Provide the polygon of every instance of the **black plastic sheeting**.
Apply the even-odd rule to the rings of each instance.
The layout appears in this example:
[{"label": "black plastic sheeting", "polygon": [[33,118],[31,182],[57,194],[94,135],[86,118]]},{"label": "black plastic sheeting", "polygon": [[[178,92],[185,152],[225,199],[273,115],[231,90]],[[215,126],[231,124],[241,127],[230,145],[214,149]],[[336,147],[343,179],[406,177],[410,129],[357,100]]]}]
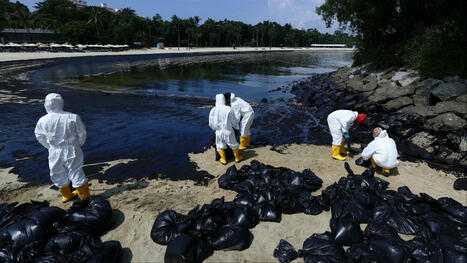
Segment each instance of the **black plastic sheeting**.
[{"label": "black plastic sheeting", "polygon": [[[381,179],[374,177],[374,170],[367,170],[361,175],[355,175],[346,162],[345,167],[348,172],[348,176],[329,186],[317,198],[324,209],[331,209],[332,215],[330,222],[331,233],[314,234],[304,242],[303,249],[296,251],[286,240],[281,240],[273,254],[281,263],[288,263],[302,256],[305,262],[377,262],[400,263],[404,262],[427,263],[467,262],[467,208],[451,198],[444,198],[435,199],[424,193],[417,195],[412,193],[408,187],[400,187],[397,191],[387,190],[388,183]],[[398,234],[404,234],[414,236],[408,241],[404,241]],[[363,232],[360,227],[361,222],[368,224]],[[343,245],[350,246],[345,252]]]},{"label": "black plastic sheeting", "polygon": [[107,200],[99,196],[93,196],[81,201],[75,201],[67,211],[57,207],[50,207],[48,202],[35,202],[18,204],[0,204],[0,262],[35,262],[39,263],[56,262],[116,262],[120,260],[122,247],[118,241],[109,241],[103,243],[100,239],[100,235],[109,229],[112,215],[112,208]]},{"label": "black plastic sheeting", "polygon": [[158,244],[167,246],[164,259],[166,263],[181,262],[201,262],[213,254],[214,250],[239,251],[249,248],[253,240],[253,235],[249,230],[257,225],[261,221],[280,222],[282,214],[305,213],[314,215],[322,212],[321,201],[310,193],[322,187],[322,180],[309,170],[305,170],[301,173],[282,167],[278,168],[262,164],[257,161],[252,161],[250,165],[244,165],[238,171],[234,165],[228,169],[226,173],[219,178],[219,186],[224,189],[233,190],[238,193],[232,202],[225,202],[224,198],[215,199],[211,203],[195,207],[186,216],[171,210],[164,211],[158,215],[151,231],[151,239]]}]

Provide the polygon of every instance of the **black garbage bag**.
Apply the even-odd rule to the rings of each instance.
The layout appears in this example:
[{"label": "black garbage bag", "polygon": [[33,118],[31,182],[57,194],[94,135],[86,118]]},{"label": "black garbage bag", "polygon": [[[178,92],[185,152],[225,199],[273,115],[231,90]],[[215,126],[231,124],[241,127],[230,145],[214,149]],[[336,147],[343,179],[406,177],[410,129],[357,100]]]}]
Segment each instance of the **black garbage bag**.
[{"label": "black garbage bag", "polygon": [[14,254],[18,253],[26,247],[34,242],[39,242],[40,247],[44,246],[50,236],[54,234],[55,231],[54,224],[63,216],[64,212],[62,209],[55,207],[42,207],[32,211],[29,215],[18,221],[3,228],[0,232],[1,244],[2,242],[4,247],[5,245],[10,246]]},{"label": "black garbage bag", "polygon": [[327,232],[321,234],[314,234],[310,237],[304,241],[303,250],[301,250],[301,254],[303,254],[304,260],[306,263],[319,262],[332,263],[345,262],[346,258],[345,252],[342,246],[334,242],[331,233]]},{"label": "black garbage bag", "polygon": [[[59,263],[68,262],[66,257],[58,255],[47,255],[36,259],[35,262],[36,263]],[[4,262],[2,261],[1,260],[1,255],[0,257],[0,262]]]},{"label": "black garbage bag", "polygon": [[303,208],[303,213],[310,215],[316,215],[320,214],[323,210],[322,205],[321,207],[319,199],[317,196],[313,196],[307,193],[303,193],[299,196],[298,200],[298,204],[300,204]]},{"label": "black garbage bag", "polygon": [[372,262],[370,253],[371,253],[369,245],[366,243],[362,243],[358,244],[355,244],[348,248],[346,252],[347,259],[349,263],[360,263],[364,262],[367,263]]},{"label": "black garbage bag", "polygon": [[330,225],[332,234],[336,243],[349,246],[355,244],[361,243],[363,240],[363,233],[360,228],[360,225],[355,221],[351,219],[336,219],[332,218]]},{"label": "black garbage bag", "polygon": [[460,224],[467,225],[467,207],[463,206],[458,202],[451,198],[443,197],[444,198],[439,198],[438,200],[441,205],[443,210],[449,215],[450,219]]},{"label": "black garbage bag", "polygon": [[234,203],[239,206],[243,206],[252,208],[255,204],[255,198],[253,198],[253,196],[248,194],[240,193],[239,195],[238,193],[234,200]]},{"label": "black garbage bag", "polygon": [[231,190],[231,186],[240,183],[243,179],[241,175],[236,168],[234,164],[232,166],[228,168],[225,174],[221,176],[218,180],[219,187],[223,189],[230,190]]},{"label": "black garbage bag", "polygon": [[[51,237],[50,238],[44,248],[44,252],[47,254],[54,254],[54,255],[58,254],[62,256],[66,256],[66,255],[78,250],[83,243],[91,243],[95,244],[95,240],[89,232],[85,230],[78,230],[74,231],[66,232],[63,233],[59,233]],[[97,245],[93,245],[94,248]]]},{"label": "black garbage bag", "polygon": [[385,262],[394,263],[405,262],[409,255],[407,249],[406,242],[402,240],[393,227],[387,224],[382,223],[373,222],[366,226],[365,232],[365,236],[369,238],[370,255],[371,259],[377,262]]},{"label": "black garbage bag", "polygon": [[228,223],[231,225],[236,225],[243,226],[249,228],[253,228],[259,223],[259,219],[257,214],[256,214],[254,210],[248,207],[235,207],[237,208],[233,208],[229,217],[230,222]]},{"label": "black garbage bag", "polygon": [[2,208],[0,219],[0,229],[4,228],[5,226],[13,224],[18,221],[30,215],[31,212],[38,209],[42,207],[48,207],[49,203],[46,201],[40,202],[36,201],[32,201],[28,203],[23,203],[16,206],[17,203],[7,204],[2,204],[3,210]]},{"label": "black garbage bag", "polygon": [[[303,199],[307,199],[308,198],[303,195],[309,195],[311,194],[304,192],[299,193],[299,194],[298,198],[285,191],[280,191],[275,197],[275,202],[283,213],[286,214],[294,214],[303,212],[304,208],[300,199],[303,198]],[[302,198],[301,195],[302,195],[304,196]]]},{"label": "black garbage bag", "polygon": [[368,223],[371,217],[372,211],[367,209],[361,205],[356,201],[352,199],[343,199],[336,202],[332,205],[332,218],[350,218],[354,220],[358,223]]},{"label": "black garbage bag", "polygon": [[89,263],[110,263],[119,262],[121,259],[122,253],[122,249],[121,245],[119,241],[108,241],[103,243],[101,248],[98,250],[94,251],[94,255],[86,262]]},{"label": "black garbage bag", "polygon": [[164,263],[198,263],[202,262],[207,258],[211,256],[214,252],[211,246],[205,241],[201,239],[197,239],[188,235],[181,234],[169,243],[166,250],[164,258]]},{"label": "black garbage bag", "polygon": [[273,256],[278,259],[279,263],[289,263],[298,258],[298,253],[293,247],[290,243],[285,240],[281,239],[278,245],[275,249],[273,253]]},{"label": "black garbage bag", "polygon": [[453,187],[456,190],[462,190],[467,191],[467,177],[463,177],[465,178],[459,178],[454,182]]},{"label": "black garbage bag", "polygon": [[373,211],[373,220],[378,223],[387,223],[395,229],[398,233],[405,234],[415,234],[420,231],[421,227],[420,226],[420,222],[415,218],[411,216],[404,213],[398,209],[395,208],[384,203],[380,203],[382,204],[377,205]]},{"label": "black garbage bag", "polygon": [[230,189],[235,191],[239,193],[246,193],[250,194],[254,191],[255,185],[255,181],[254,177],[250,177],[250,178],[245,179],[240,182],[234,184],[230,186]]},{"label": "black garbage bag", "polygon": [[255,206],[254,209],[260,221],[271,222],[275,222],[279,223],[281,221],[282,215],[281,213],[277,208],[270,204],[266,203],[262,203]]},{"label": "black garbage bag", "polygon": [[151,239],[156,243],[162,245],[166,245],[170,243],[175,237],[184,231],[189,227],[190,223],[186,216],[178,213],[172,210],[167,210],[159,214],[154,223],[151,232]]},{"label": "black garbage bag", "polygon": [[228,226],[224,227],[219,230],[219,234],[211,238],[210,243],[214,250],[226,250],[224,251],[236,250],[240,251],[249,248],[253,240],[253,234],[244,226],[235,225],[233,226]]},{"label": "black garbage bag", "polygon": [[322,179],[317,176],[309,169],[305,169],[302,173],[303,177],[303,181],[305,185],[305,189],[311,192],[315,191],[321,188],[323,183]]},{"label": "black garbage bag", "polygon": [[364,160],[363,157],[359,157],[361,158],[358,158],[355,162],[356,165],[360,166],[367,167],[367,168],[371,166],[371,161],[369,160]]},{"label": "black garbage bag", "polygon": [[91,234],[98,235],[105,232],[111,227],[112,209],[109,202],[105,198],[101,196],[91,196],[83,200],[79,200],[74,202],[72,206],[68,209],[67,213],[64,218],[68,225],[72,225],[76,228],[80,228],[88,230]]},{"label": "black garbage bag", "polygon": [[458,225],[453,221],[449,219],[449,217],[445,215],[440,213],[431,212],[421,216],[421,221],[422,219],[424,223],[429,229],[429,230],[437,235],[440,235],[457,237],[459,236],[459,232],[457,228]]},{"label": "black garbage bag", "polygon": [[361,188],[357,188],[352,191],[352,195],[355,200],[361,205],[367,209],[373,209],[376,204],[379,200],[377,196],[371,191],[368,189]]},{"label": "black garbage bag", "polygon": [[440,236],[436,239],[443,252],[445,262],[458,262],[467,263],[467,244],[458,240],[458,239],[454,238],[451,236]]}]

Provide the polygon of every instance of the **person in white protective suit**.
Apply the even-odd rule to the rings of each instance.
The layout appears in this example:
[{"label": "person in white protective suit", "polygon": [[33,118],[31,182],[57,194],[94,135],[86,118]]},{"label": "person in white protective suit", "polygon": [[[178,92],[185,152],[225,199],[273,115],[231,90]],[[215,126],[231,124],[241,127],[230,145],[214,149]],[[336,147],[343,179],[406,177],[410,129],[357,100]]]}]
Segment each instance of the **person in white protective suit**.
[{"label": "person in white protective suit", "polygon": [[[48,157],[51,181],[58,187],[61,194],[63,202],[68,202],[77,195],[80,199],[84,199],[90,196],[87,179],[82,168],[83,164],[83,153],[80,147],[85,143],[86,137],[86,130],[79,116],[75,114],[63,111],[63,100],[60,94],[52,93],[46,96],[44,104],[47,114],[40,118],[36,125],[34,133],[37,139],[44,147],[48,149],[49,155]],[[71,192],[70,182],[77,191]]]},{"label": "person in white protective suit", "polygon": [[347,159],[340,154],[349,154],[349,152],[345,150],[345,146],[346,142],[349,138],[349,134],[348,132],[353,123],[363,123],[366,118],[366,114],[360,114],[356,111],[344,110],[336,110],[328,115],[327,120],[329,128],[332,138],[332,158],[339,160],[343,160]]},{"label": "person in white protective suit", "polygon": [[250,146],[251,140],[251,134],[250,129],[254,119],[254,112],[252,106],[248,103],[242,99],[238,97],[236,97],[234,93],[226,93],[224,95],[226,99],[226,104],[231,106],[232,109],[236,118],[240,123],[239,127],[240,131],[240,145],[238,149],[243,150]]},{"label": "person in white protective suit", "polygon": [[362,158],[365,160],[370,160],[373,168],[381,167],[383,175],[389,176],[390,172],[390,169],[397,167],[399,163],[398,159],[398,154],[396,145],[394,140],[389,137],[387,131],[379,127],[378,127],[373,130],[373,134],[374,140],[367,145],[364,149],[362,153]]},{"label": "person in white protective suit", "polygon": [[227,164],[225,149],[228,147],[232,148],[235,158],[235,162],[240,162],[243,158],[239,152],[239,145],[235,138],[235,134],[233,128],[238,129],[238,123],[232,110],[229,106],[226,105],[225,98],[223,94],[216,94],[216,104],[214,108],[210,111],[209,118],[209,125],[211,129],[215,131],[216,143],[216,148],[220,156],[220,161],[223,165]]}]

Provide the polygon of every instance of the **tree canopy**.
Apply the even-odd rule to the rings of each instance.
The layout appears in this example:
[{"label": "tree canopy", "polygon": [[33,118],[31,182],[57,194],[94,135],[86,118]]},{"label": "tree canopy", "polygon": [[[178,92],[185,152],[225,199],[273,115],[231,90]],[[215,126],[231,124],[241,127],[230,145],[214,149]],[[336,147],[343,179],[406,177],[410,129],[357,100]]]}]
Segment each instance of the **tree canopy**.
[{"label": "tree canopy", "polygon": [[328,26],[337,21],[343,27],[347,27],[356,34],[358,41],[358,50],[354,62],[358,64],[370,62],[380,66],[399,64],[407,64],[424,72],[429,75],[437,76],[450,75],[458,75],[467,76],[467,53],[464,49],[467,45],[467,1],[462,0],[334,0],[326,0],[323,5],[317,8],[317,13],[321,15]]},{"label": "tree canopy", "polygon": [[175,15],[168,21],[162,19],[160,15],[156,14],[151,18],[139,17],[134,10],[126,8],[114,13],[100,7],[90,6],[82,8],[77,7],[70,0],[46,0],[36,3],[36,11],[30,12],[27,7],[18,2],[12,3],[6,0],[0,0],[0,28],[38,28],[58,31],[64,40],[71,43],[94,44],[131,44],[135,42],[139,42],[146,46],[154,46],[158,39],[164,39],[166,46],[186,46],[190,45],[207,47],[232,46],[257,46],[276,47],[283,46],[298,47],[308,46],[313,43],[339,43],[351,45],[355,42],[354,37],[337,30],[335,34],[321,33],[315,29],[302,30],[293,28],[290,24],[281,25],[275,22],[267,21],[252,25],[238,21],[206,19],[203,24],[199,17],[181,18]]}]

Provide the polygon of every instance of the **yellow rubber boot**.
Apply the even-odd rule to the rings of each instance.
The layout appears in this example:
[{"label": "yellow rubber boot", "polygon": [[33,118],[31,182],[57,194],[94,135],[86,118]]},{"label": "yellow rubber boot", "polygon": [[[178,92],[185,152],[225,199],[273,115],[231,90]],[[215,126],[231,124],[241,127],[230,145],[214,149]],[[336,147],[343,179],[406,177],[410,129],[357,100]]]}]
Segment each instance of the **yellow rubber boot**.
[{"label": "yellow rubber boot", "polygon": [[377,168],[377,166],[373,158],[371,157],[370,159],[371,163],[371,167],[375,169]]},{"label": "yellow rubber boot", "polygon": [[346,140],[343,140],[340,146],[339,151],[340,154],[346,154],[346,155],[350,154],[350,152],[346,150],[345,151]]},{"label": "yellow rubber boot", "polygon": [[90,196],[89,185],[87,181],[86,183],[79,187],[77,187],[76,191],[80,199],[83,200]]},{"label": "yellow rubber boot", "polygon": [[242,150],[246,149],[247,139],[247,137],[240,137],[240,144],[239,149]]},{"label": "yellow rubber boot", "polygon": [[385,176],[389,176],[390,174],[390,169],[386,168],[382,168],[382,174]]},{"label": "yellow rubber boot", "polygon": [[252,135],[250,135],[246,137],[246,145],[247,147],[250,146],[251,140],[250,142],[251,136]]},{"label": "yellow rubber boot", "polygon": [[339,150],[340,152],[340,146],[336,145],[332,145],[332,158],[343,161],[344,160],[346,160],[346,158],[340,155]]},{"label": "yellow rubber boot", "polygon": [[242,159],[243,161],[243,157],[242,157],[239,152],[239,148],[236,149],[235,150],[234,148],[233,153],[235,157],[235,162],[237,163],[241,161]]},{"label": "yellow rubber boot", "polygon": [[227,163],[226,157],[225,150],[221,149],[222,150],[218,150],[219,156],[220,154],[220,159],[219,161],[224,165],[228,164]]},{"label": "yellow rubber boot", "polygon": [[60,188],[59,191],[62,196],[62,202],[65,203],[71,200],[75,197],[76,197],[76,194],[72,193],[71,190],[70,185],[67,185],[67,186]]}]

